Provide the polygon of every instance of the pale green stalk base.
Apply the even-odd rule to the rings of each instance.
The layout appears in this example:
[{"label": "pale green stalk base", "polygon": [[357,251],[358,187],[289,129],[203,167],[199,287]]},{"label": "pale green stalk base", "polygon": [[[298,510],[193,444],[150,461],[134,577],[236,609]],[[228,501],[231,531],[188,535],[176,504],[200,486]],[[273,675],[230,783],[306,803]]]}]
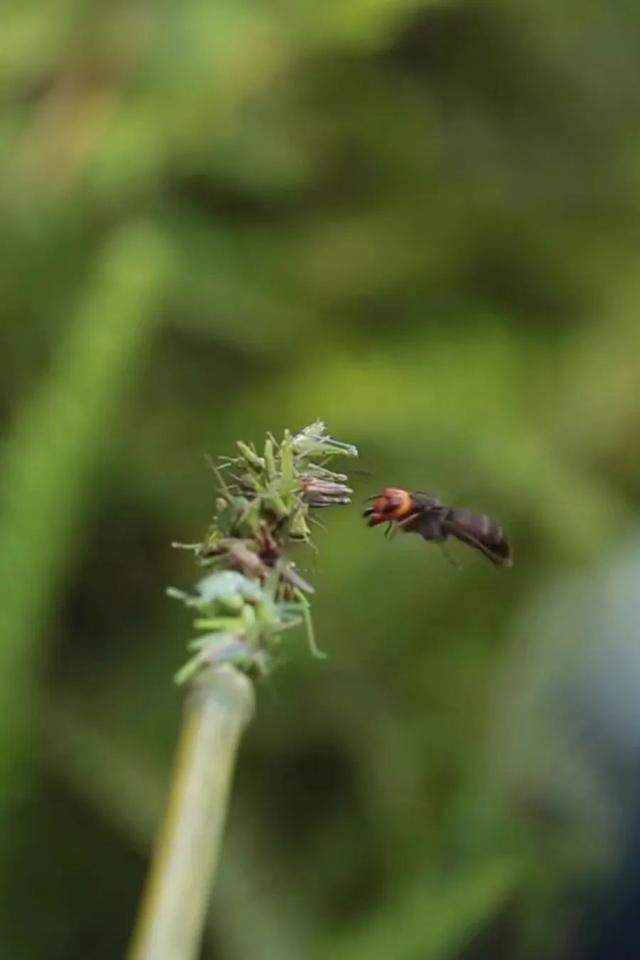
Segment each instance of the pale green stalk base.
[{"label": "pale green stalk base", "polygon": [[242,733],[252,715],[254,704],[253,688],[248,678],[229,665],[200,673],[188,692],[167,811],[155,848],[152,865],[128,956],[129,960],[191,960],[198,955],[216,867],[218,862],[232,776],[237,751]]}]

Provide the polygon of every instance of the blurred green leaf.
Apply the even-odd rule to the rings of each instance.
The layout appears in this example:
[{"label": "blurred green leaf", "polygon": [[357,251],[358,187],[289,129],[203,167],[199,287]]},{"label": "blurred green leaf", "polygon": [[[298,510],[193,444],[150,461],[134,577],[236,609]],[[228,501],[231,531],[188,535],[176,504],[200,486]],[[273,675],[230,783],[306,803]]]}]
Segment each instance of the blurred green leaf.
[{"label": "blurred green leaf", "polygon": [[110,240],[103,254],[95,281],[90,285],[67,334],[58,345],[56,362],[5,442],[2,460],[0,547],[0,578],[7,588],[0,609],[0,707],[6,717],[0,736],[0,778],[3,784],[3,803],[7,803],[23,789],[24,764],[32,736],[34,692],[46,665],[46,622],[81,539],[82,524],[92,498],[91,484],[99,458],[107,453],[116,417],[124,411],[124,392],[131,382],[157,318],[160,303],[167,286],[169,254],[160,236],[152,227],[132,227]]},{"label": "blurred green leaf", "polygon": [[495,918],[513,893],[518,871],[515,863],[497,858],[480,864],[468,864],[463,875],[450,877],[445,874],[415,885],[389,902],[375,919],[360,932],[337,944],[333,955],[340,960],[358,960],[374,956],[393,956],[400,960],[435,960],[455,956],[482,926]]}]

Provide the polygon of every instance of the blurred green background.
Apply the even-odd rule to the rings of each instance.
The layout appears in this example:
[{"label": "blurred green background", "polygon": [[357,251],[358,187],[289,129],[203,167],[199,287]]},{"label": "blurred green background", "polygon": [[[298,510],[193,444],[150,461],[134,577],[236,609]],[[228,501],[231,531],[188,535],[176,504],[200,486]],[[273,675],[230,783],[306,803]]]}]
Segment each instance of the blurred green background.
[{"label": "blurred green background", "polygon": [[[334,511],[317,538],[319,553],[297,557],[316,587],[314,623],[328,662],[311,660],[303,634],[290,634],[281,667],[259,691],[259,711],[243,745],[220,876],[202,955],[210,960],[482,960],[583,957],[586,919],[598,916],[639,808],[640,578],[640,279],[637,268],[640,206],[640,10],[633,2],[418,2],[414,0],[103,2],[15,0],[3,9],[0,29],[2,326],[0,515],[0,951],[13,960],[110,960],[124,953],[170,768],[181,707],[171,676],[184,659],[190,625],[183,609],[163,595],[167,584],[190,588],[196,576],[190,555],[170,550],[171,540],[197,541],[211,518],[215,490],[203,457],[323,417],[333,435],[360,446],[354,507]],[[498,573],[483,558],[453,547],[461,572],[416,537],[386,541],[359,519],[359,501],[387,484],[422,489],[499,517],[514,543],[515,569]]]}]

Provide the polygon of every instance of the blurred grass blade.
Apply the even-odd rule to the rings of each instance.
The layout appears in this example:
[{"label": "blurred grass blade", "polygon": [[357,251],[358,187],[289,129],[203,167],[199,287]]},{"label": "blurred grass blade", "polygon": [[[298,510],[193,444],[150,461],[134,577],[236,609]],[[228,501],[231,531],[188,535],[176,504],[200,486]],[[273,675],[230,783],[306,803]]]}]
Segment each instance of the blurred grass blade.
[{"label": "blurred grass blade", "polygon": [[127,384],[136,374],[168,276],[168,253],[156,233],[149,227],[130,227],[111,239],[104,250],[97,271],[65,339],[58,344],[58,352],[46,381],[19,419],[2,452],[0,478],[0,581],[3,586],[0,620],[0,774],[3,804],[20,792],[31,740],[34,696],[44,655],[44,628],[56,593],[70,565],[84,512],[91,495],[91,472],[98,452],[108,444]]},{"label": "blurred grass blade", "polygon": [[420,883],[379,911],[360,931],[346,937],[331,953],[333,960],[368,960],[372,957],[391,957],[395,960],[442,960],[455,957],[476,931],[496,915],[514,889],[517,871],[513,861],[500,857],[473,865],[469,864],[462,873],[456,871],[449,877],[434,878],[432,874],[428,881]]}]

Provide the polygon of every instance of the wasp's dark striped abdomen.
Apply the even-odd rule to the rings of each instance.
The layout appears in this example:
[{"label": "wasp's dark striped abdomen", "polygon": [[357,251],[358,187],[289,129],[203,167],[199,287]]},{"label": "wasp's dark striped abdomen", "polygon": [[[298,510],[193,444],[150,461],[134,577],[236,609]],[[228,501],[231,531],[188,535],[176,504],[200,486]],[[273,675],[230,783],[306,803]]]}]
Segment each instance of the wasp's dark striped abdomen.
[{"label": "wasp's dark striped abdomen", "polygon": [[482,550],[489,559],[496,564],[502,566],[512,566],[512,556],[511,549],[501,525],[487,514],[483,514],[464,509],[450,508],[442,521],[443,530],[471,546]]}]

